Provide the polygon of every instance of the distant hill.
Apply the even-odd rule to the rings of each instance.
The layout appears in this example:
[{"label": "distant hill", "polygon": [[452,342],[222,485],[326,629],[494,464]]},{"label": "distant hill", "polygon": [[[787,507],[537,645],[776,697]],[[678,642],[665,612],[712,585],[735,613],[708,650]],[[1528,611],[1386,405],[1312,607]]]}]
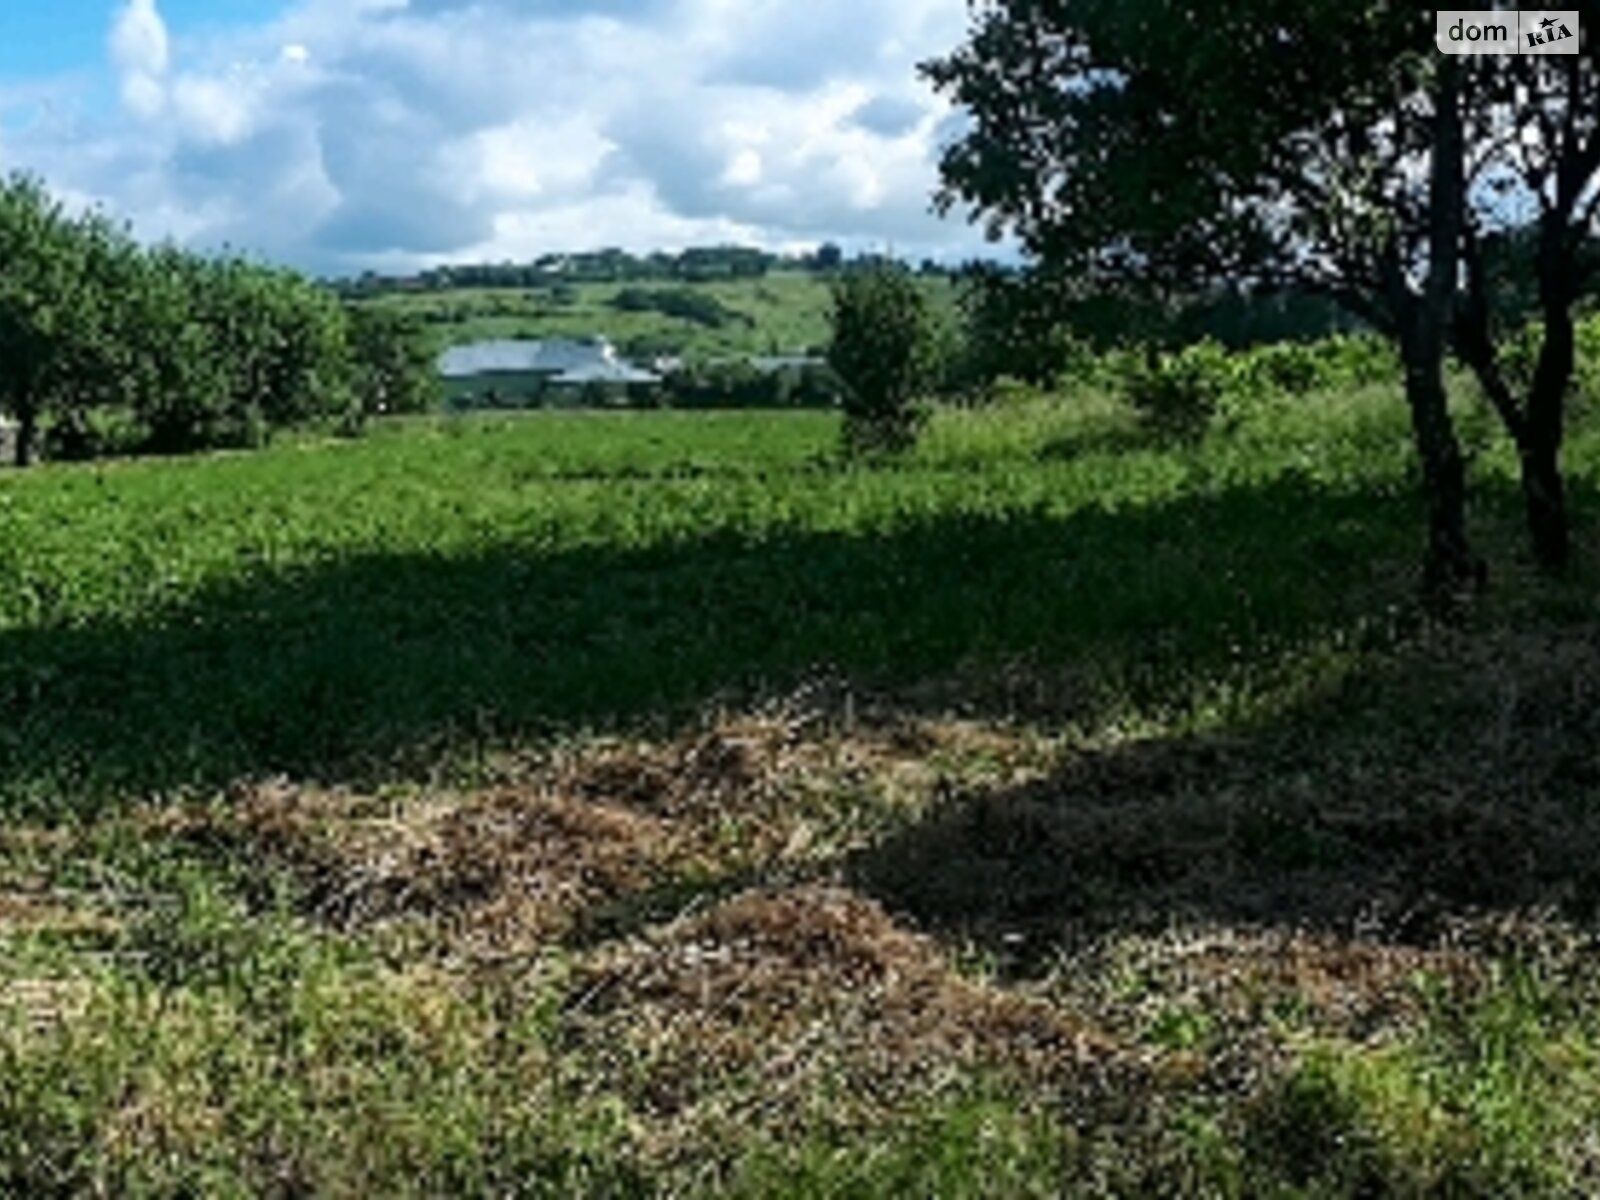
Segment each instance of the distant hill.
[{"label": "distant hill", "polygon": [[[821,351],[829,339],[829,274],[790,267],[757,275],[699,280],[647,274],[602,282],[557,280],[526,286],[470,286],[346,289],[356,302],[413,314],[426,325],[438,349],[477,341],[601,337],[611,340],[625,357],[643,362],[662,356],[681,357],[689,361],[802,354]],[[922,277],[936,304],[952,304],[953,286],[947,276],[930,272]]]}]

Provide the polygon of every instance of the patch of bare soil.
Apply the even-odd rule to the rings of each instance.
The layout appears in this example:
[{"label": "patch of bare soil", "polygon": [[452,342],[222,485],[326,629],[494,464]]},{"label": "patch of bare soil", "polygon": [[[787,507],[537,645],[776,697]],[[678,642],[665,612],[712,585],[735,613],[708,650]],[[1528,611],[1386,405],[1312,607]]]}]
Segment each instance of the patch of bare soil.
[{"label": "patch of bare soil", "polygon": [[952,1078],[990,1071],[1088,1093],[1101,1087],[1110,1073],[1136,1067],[1108,1035],[1038,999],[989,987],[956,974],[933,941],[899,927],[877,904],[847,890],[818,886],[753,890],[596,955],[579,973],[564,1024],[570,1037],[612,1077],[628,1079],[639,1103],[658,1118],[692,1120],[705,1115],[696,1108],[724,1102],[730,1087],[746,1097],[738,1120],[784,1127],[820,1093],[837,1094],[836,1120],[864,1119]]}]

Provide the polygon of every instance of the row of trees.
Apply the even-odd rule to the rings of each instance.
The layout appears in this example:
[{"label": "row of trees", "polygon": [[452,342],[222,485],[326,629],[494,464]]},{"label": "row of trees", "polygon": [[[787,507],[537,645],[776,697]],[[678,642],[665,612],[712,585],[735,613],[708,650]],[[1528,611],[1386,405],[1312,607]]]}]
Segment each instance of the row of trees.
[{"label": "row of trees", "polygon": [[[951,54],[923,67],[929,80],[970,114],[966,134],[947,148],[941,164],[944,206],[964,208],[994,234],[1013,236],[1030,257],[1032,289],[1047,296],[1126,295],[1143,298],[1230,284],[1324,294],[1391,340],[1399,352],[1429,511],[1425,580],[1436,590],[1476,585],[1485,573],[1467,535],[1463,457],[1447,403],[1443,360],[1450,351],[1473,370],[1519,452],[1530,539],[1539,563],[1559,570],[1570,552],[1561,456],[1567,396],[1575,365],[1574,310],[1600,266],[1592,247],[1600,204],[1600,0],[1580,4],[1585,40],[1576,56],[1445,56],[1434,49],[1433,11],[1391,0],[1075,0],[1070,4],[977,0],[968,39]],[[1530,306],[1542,330],[1534,371],[1520,387],[1504,363]]]},{"label": "row of trees", "polygon": [[[371,272],[330,285],[346,296],[361,297],[403,292],[446,291],[458,289],[528,289],[577,284],[651,280],[694,282],[760,278],[775,270],[798,270],[829,273],[851,264],[867,264],[882,257],[869,253],[850,258],[838,244],[824,243],[812,252],[785,255],[747,246],[692,247],[676,253],[661,251],[639,256],[617,248],[565,254],[546,254],[527,262],[456,264],[430,269],[411,276],[389,276]],[[946,268],[927,259],[918,268],[921,274],[941,274]]]},{"label": "row of trees", "polygon": [[0,412],[14,420],[15,462],[26,467],[42,451],[69,458],[116,450],[178,452],[221,446],[259,444],[276,428],[321,420],[354,429],[370,413],[420,410],[433,404],[437,385],[430,353],[415,329],[394,314],[347,308],[335,295],[290,271],[262,266],[233,257],[209,258],[168,246],[144,247],[98,212],[71,214],[33,178],[19,176],[0,181]]}]

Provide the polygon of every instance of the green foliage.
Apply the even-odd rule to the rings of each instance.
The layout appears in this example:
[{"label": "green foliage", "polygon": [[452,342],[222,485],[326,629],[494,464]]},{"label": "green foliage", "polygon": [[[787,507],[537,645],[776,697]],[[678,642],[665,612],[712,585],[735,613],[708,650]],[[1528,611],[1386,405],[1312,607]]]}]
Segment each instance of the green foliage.
[{"label": "green foliage", "polygon": [[116,388],[115,284],[127,255],[126,239],[97,214],[71,217],[36,179],[18,175],[0,182],[0,412],[17,420],[16,459],[25,465],[36,452],[41,425],[53,416],[81,429],[87,425],[85,410]]},{"label": "green foliage", "polygon": [[[1499,360],[1504,375],[1514,394],[1523,395],[1531,390],[1544,336],[1544,327],[1541,321],[1528,321],[1505,337],[1500,347]],[[1568,397],[1580,408],[1600,402],[1600,317],[1591,317],[1575,323],[1576,361]]]},{"label": "green foliage", "polygon": [[913,444],[922,415],[913,407],[919,391],[929,383],[935,351],[928,310],[922,291],[908,273],[894,265],[876,265],[847,272],[836,281],[833,291],[833,338],[828,361],[844,385],[845,445],[852,451],[901,451]]},{"label": "green foliage", "polygon": [[436,409],[443,395],[434,357],[419,322],[401,313],[373,307],[353,307],[348,310],[350,350],[354,375],[353,384],[363,413],[367,416],[427,412]]},{"label": "green foliage", "polygon": [[[639,361],[666,354],[696,364],[763,355],[820,354],[829,336],[829,276],[788,268],[760,276],[717,277],[679,283],[668,291],[702,297],[705,312],[725,313],[726,319],[715,325],[662,312],[653,305],[639,309],[618,308],[614,300],[624,290],[658,291],[645,285],[648,276],[611,282],[560,283],[534,290],[462,289],[387,294],[359,300],[354,307],[382,309],[407,314],[425,326],[434,351],[479,340],[606,337]],[[932,304],[951,289],[944,277],[918,278]]]},{"label": "green foliage", "polygon": [[278,429],[316,422],[352,428],[366,411],[416,411],[430,404],[436,387],[430,353],[410,322],[389,313],[348,314],[332,293],[291,272],[232,258],[204,258],[170,246],[142,247],[94,213],[72,218],[33,180],[18,176],[0,186],[0,356],[8,368],[0,376],[0,409],[18,420],[18,457],[26,460],[42,441],[53,457],[76,458],[141,449],[172,453],[222,446],[259,445]]},{"label": "green foliage", "polygon": [[1377,337],[1337,335],[1315,343],[1280,343],[1232,353],[1213,340],[1202,340],[1173,352],[1114,352],[1104,357],[1103,368],[1119,393],[1151,431],[1161,436],[1197,437],[1217,418],[1226,416],[1232,425],[1253,407],[1277,397],[1327,393],[1392,383],[1400,371],[1394,350]]},{"label": "green foliage", "polygon": [[1119,360],[1121,393],[1143,421],[1156,435],[1183,438],[1199,437],[1216,414],[1233,376],[1226,354],[1216,343],[1202,342],[1177,353],[1124,354]]},{"label": "green foliage", "polygon": [[[980,6],[962,46],[923,67],[924,74],[971,117],[964,135],[946,146],[941,165],[945,206],[966,206],[994,232],[1009,231],[1043,268],[1075,277],[1189,289],[1263,275],[1294,279],[1306,263],[1308,238],[1327,237],[1365,267],[1365,254],[1397,232],[1411,254],[1414,229],[1398,230],[1397,221],[1414,214],[1395,197],[1426,186],[1396,149],[1369,136],[1376,121],[1407,117],[1409,99],[1429,76],[1417,14],[1397,4],[1314,1],[1292,7],[1165,0],[1088,0],[1068,5],[1003,2]],[[1357,198],[1370,204],[1370,221],[1318,220]],[[1305,188],[1300,180],[1308,170],[1324,170],[1329,187]]]},{"label": "green foliage", "polygon": [[523,289],[547,287],[556,292],[565,292],[575,284],[665,279],[701,282],[763,277],[773,270],[793,269],[803,261],[748,246],[691,247],[678,253],[657,252],[641,256],[615,248],[576,253],[548,254],[526,263],[460,263],[426,270],[412,276],[390,277],[368,272],[352,281],[342,281],[335,286],[348,296],[367,297],[398,293],[453,291],[457,289]]},{"label": "green foliage", "polygon": [[730,1197],[785,1197],[801,1200],[848,1197],[869,1200],[916,1196],[1008,1200],[1058,1196],[1070,1142],[1047,1121],[1001,1101],[979,1094],[934,1100],[899,1127],[882,1134],[851,1139],[818,1136],[781,1149],[754,1147],[746,1152],[724,1194]]},{"label": "green foliage", "polygon": [[105,974],[83,982],[87,1011],[67,1025],[33,1032],[0,1003],[0,1192],[8,1196],[123,1195],[381,1194],[394,1196],[639,1194],[627,1154],[627,1134],[602,1098],[576,1094],[551,1075],[537,996],[522,1011],[500,1016],[470,996],[431,990],[277,914],[251,922],[230,899],[190,887],[173,899],[173,909],[134,929],[128,952],[144,957],[148,973]]},{"label": "green foliage", "polygon": [[731,362],[688,366],[667,375],[663,387],[663,400],[671,407],[688,409],[793,408],[832,407],[837,401],[841,386],[830,369],[823,364],[763,370],[749,363]]},{"label": "green foliage", "polygon": [[1047,290],[1032,285],[1033,281],[991,266],[972,266],[959,279],[960,340],[949,364],[950,386],[960,394],[986,390],[1003,377],[1045,387],[1053,385],[1085,352],[1067,327],[1054,297]]},{"label": "green foliage", "polygon": [[[320,774],[339,765],[383,774],[419,752],[689,705],[716,691],[790,680],[820,660],[884,679],[910,678],[1024,650],[1061,662],[1228,657],[1230,636],[1303,629],[1345,599],[1339,587],[1305,588],[1329,568],[1311,514],[1359,516],[1337,563],[1370,559],[1395,542],[1409,553],[1403,506],[1348,498],[1357,479],[1402,480],[1407,445],[1402,417],[1338,403],[1266,408],[1204,454],[1207,484],[1187,496],[1184,451],[1125,448],[1124,414],[1076,398],[1011,409],[940,411],[896,471],[862,472],[827,464],[837,422],[828,413],[625,413],[447,418],[375,428],[363,443],[301,446],[186,465],[136,464],[105,472],[65,468],[8,480],[0,517],[0,760],[0,807],[81,807],[125,786],[227,783],[238,772]],[[1145,544],[1169,505],[1182,504],[1207,536],[1152,557]],[[1274,480],[1289,469],[1328,482],[1326,491]],[[1251,580],[1252,603],[1239,608],[1236,580]],[[1169,631],[1157,646],[1146,635],[1154,623]]]},{"label": "green foliage", "polygon": [[726,306],[712,294],[688,289],[673,289],[626,287],[617,292],[610,302],[614,307],[623,312],[655,312],[715,329],[735,320],[749,320]]}]

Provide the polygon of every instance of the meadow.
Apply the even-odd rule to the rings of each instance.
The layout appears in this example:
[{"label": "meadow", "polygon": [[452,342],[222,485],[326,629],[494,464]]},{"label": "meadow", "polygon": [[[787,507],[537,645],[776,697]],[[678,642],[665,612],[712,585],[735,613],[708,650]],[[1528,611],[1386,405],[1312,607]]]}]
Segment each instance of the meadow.
[{"label": "meadow", "polygon": [[[1195,440],[1156,439],[1107,396],[1014,394],[990,408],[938,410],[915,452],[885,464],[841,462],[831,413],[551,413],[390,421],[360,441],[300,437],[259,453],[38,469],[0,479],[0,1194],[32,1195],[1572,1195],[1600,1187],[1600,1024],[1592,929],[1600,903],[1600,663],[1592,551],[1560,582],[1524,565],[1514,458],[1462,388],[1459,415],[1473,455],[1474,529],[1495,570],[1493,588],[1446,622],[1418,606],[1419,505],[1403,405],[1393,388],[1261,398]],[[1587,547],[1600,517],[1600,426],[1582,413],[1570,448],[1575,525]]]}]

